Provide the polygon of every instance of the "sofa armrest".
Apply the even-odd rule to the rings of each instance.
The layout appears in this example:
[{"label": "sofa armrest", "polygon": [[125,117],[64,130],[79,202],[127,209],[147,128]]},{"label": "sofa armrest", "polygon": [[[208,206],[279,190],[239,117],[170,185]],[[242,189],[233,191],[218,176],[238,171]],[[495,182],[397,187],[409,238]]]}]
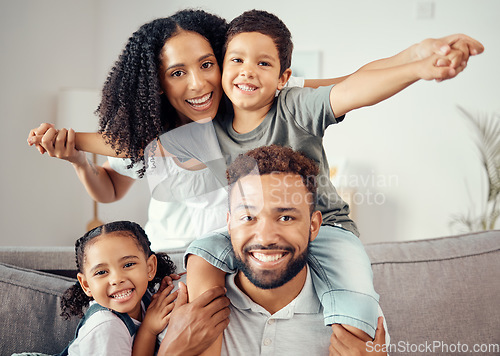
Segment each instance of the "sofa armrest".
[{"label": "sofa armrest", "polygon": [[0,355],[10,355],[14,352],[38,352],[52,354],[62,351],[73,337],[79,319],[75,317],[65,321],[60,315],[60,298],[64,291],[75,283],[74,279],[62,277],[47,273],[0,263],[0,299],[2,303],[0,310],[0,319],[3,325],[0,329]]},{"label": "sofa armrest", "polygon": [[394,355],[416,354],[409,348],[422,347],[432,347],[432,352],[425,348],[422,353],[445,355],[454,355],[453,349],[459,343],[469,348],[467,354],[471,354],[475,345],[497,348],[491,353],[499,354],[500,318],[500,230],[423,240],[372,244],[365,246],[372,263],[375,289],[380,295],[380,304],[386,317],[392,345],[389,354]]}]

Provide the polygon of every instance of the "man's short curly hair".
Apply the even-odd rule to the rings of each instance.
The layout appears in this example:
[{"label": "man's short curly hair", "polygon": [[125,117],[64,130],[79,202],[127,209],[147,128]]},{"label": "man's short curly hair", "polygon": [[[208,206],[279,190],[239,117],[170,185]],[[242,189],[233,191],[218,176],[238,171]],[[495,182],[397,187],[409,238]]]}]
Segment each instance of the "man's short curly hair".
[{"label": "man's short curly hair", "polygon": [[238,180],[246,176],[253,174],[264,175],[274,173],[287,173],[299,175],[307,189],[312,195],[312,208],[314,208],[317,195],[317,180],[316,178],[319,173],[319,167],[314,161],[302,153],[289,148],[273,144],[273,145],[259,147],[240,155],[231,163],[226,172],[226,175],[229,186],[229,197],[231,194],[231,189]]},{"label": "man's short curly hair", "polygon": [[[206,38],[211,45],[220,67],[222,63],[222,48],[225,41],[225,35],[227,28],[227,22],[218,16],[199,10],[188,9],[180,11],[169,17],[156,19],[141,26],[129,39],[122,53],[111,70],[104,84],[102,92],[102,100],[96,112],[99,117],[99,131],[117,153],[124,153],[131,158],[132,163],[143,162],[147,167],[144,157],[144,151],[153,140],[163,133],[179,125],[179,120],[175,110],[161,91],[159,72],[161,51],[166,42],[182,30],[195,32]],[[152,145],[151,150],[155,150],[156,145]],[[139,173],[143,174],[146,169],[142,169]]]}]

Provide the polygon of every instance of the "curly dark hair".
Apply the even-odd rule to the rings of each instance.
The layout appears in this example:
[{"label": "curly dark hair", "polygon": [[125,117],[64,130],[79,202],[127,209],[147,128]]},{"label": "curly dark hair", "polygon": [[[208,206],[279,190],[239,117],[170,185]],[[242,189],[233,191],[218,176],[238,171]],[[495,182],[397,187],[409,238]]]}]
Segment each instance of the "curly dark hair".
[{"label": "curly dark hair", "polygon": [[[85,247],[96,237],[114,232],[122,232],[135,239],[138,247],[144,252],[147,258],[154,254],[157,258],[157,268],[155,276],[148,284],[148,288],[150,292],[154,293],[156,285],[160,283],[163,278],[175,272],[176,266],[166,253],[154,253],[150,248],[151,244],[144,230],[136,223],[128,221],[116,221],[99,226],[89,231],[75,242],[75,247],[76,263],[78,272],[83,273],[83,265],[85,261]],[[75,284],[66,290],[61,298],[60,306],[62,311],[60,315],[67,319],[72,315],[83,317],[83,309],[88,306],[92,299],[86,295],[78,281]]]},{"label": "curly dark hair", "polygon": [[292,57],[293,45],[291,33],[287,27],[278,17],[271,13],[261,10],[257,10],[253,9],[245,12],[232,20],[229,24],[226,36],[226,42],[224,46],[224,54],[226,50],[228,42],[235,36],[242,33],[253,32],[257,32],[269,36],[273,41],[278,51],[280,62],[280,76],[287,69],[291,67],[291,61]]},{"label": "curly dark hair", "polygon": [[[133,161],[127,168],[131,168],[134,163],[142,162],[146,166],[138,172],[143,177],[148,162],[144,160],[144,151],[149,148],[152,152],[156,149],[155,139],[161,134],[179,125],[179,121],[176,111],[161,92],[158,70],[161,63],[160,57],[162,48],[167,40],[174,36],[181,30],[196,32],[206,38],[211,45],[220,67],[222,68],[222,48],[224,44],[227,25],[226,20],[202,10],[187,9],[178,12],[169,17],[156,19],[141,26],[129,39],[122,53],[110,72],[102,90],[102,100],[96,111],[99,117],[99,131],[117,154],[124,153]],[[146,147],[153,142],[150,148]]]},{"label": "curly dark hair", "polygon": [[312,195],[312,200],[311,213],[314,208],[317,195],[317,176],[319,172],[319,167],[314,161],[302,153],[294,150],[289,147],[285,147],[274,144],[273,145],[258,147],[238,156],[230,165],[226,171],[226,175],[229,186],[229,198],[231,195],[231,191],[234,185],[239,179],[251,174],[255,174],[264,175],[274,173],[288,173],[300,175],[305,186]]}]

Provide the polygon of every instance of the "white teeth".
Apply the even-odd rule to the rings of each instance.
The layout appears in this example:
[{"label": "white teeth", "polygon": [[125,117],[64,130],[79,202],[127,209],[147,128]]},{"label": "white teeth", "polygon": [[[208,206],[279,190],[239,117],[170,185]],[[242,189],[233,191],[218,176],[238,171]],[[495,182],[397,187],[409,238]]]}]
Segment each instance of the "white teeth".
[{"label": "white teeth", "polygon": [[115,294],[111,295],[111,298],[118,299],[122,299],[127,297],[132,293],[132,289],[128,289],[130,290],[120,292]]},{"label": "white teeth", "polygon": [[238,84],[237,87],[242,90],[245,91],[255,91],[256,89],[256,87],[243,84]]},{"label": "white teeth", "polygon": [[204,95],[201,97],[193,99],[187,99],[186,101],[191,104],[194,105],[202,105],[204,104],[211,98],[212,94],[213,93],[209,93],[205,95]]},{"label": "white teeth", "polygon": [[273,262],[279,260],[284,255],[283,253],[279,254],[273,254],[273,255],[258,253],[253,253],[253,256],[258,260],[262,262]]}]

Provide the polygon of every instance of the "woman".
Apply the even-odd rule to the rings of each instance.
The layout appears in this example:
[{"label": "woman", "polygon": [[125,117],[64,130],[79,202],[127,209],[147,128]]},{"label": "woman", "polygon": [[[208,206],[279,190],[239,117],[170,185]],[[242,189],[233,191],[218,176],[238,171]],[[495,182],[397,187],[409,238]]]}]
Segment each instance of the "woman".
[{"label": "woman", "polygon": [[[107,203],[119,200],[128,192],[135,180],[143,177],[149,164],[145,157],[144,150],[154,150],[156,138],[162,133],[180,126],[192,120],[213,119],[218,111],[222,95],[220,66],[227,22],[220,17],[198,10],[183,10],[167,18],[156,19],[142,26],[132,35],[104,84],[102,99],[98,109],[100,132],[113,151],[131,159],[111,158],[100,167],[86,160],[85,152],[76,150],[73,130],[56,130],[52,125],[44,124],[32,131],[34,135],[44,133],[39,150],[72,163],[80,179],[91,197],[98,202]],[[152,197],[149,208],[149,218],[145,229],[152,242],[152,248],[156,250],[175,247],[184,247],[205,232],[225,225],[226,199],[224,189],[195,196],[179,192],[180,197],[159,201]],[[205,191],[200,185],[212,181],[213,177],[204,165],[194,160],[180,162],[174,158],[166,158],[163,162],[171,175],[176,177],[185,189],[196,186]]]},{"label": "woman", "polygon": [[[75,131],[66,129],[56,130],[51,124],[44,124],[30,132],[29,139],[30,144],[36,143],[40,152],[71,162],[79,178],[93,199],[104,204],[120,200],[129,190],[133,183],[147,172],[151,184],[154,180],[158,162],[154,161],[157,139],[162,133],[179,127],[189,122],[212,119],[217,115],[222,97],[221,77],[222,49],[225,39],[227,23],[224,19],[200,10],[182,10],[169,17],[157,19],[143,25],[131,36],[122,53],[109,74],[102,92],[102,100],[97,111],[101,136],[93,134],[83,136],[85,140],[75,141]],[[177,195],[173,197],[170,191],[167,197],[161,192],[156,192],[155,196],[161,196],[161,200],[151,199],[148,212],[149,218],[145,228],[155,250],[188,246],[190,242],[204,233],[224,226],[227,209],[225,191],[204,164],[194,159],[181,162],[174,157],[162,158],[162,175],[167,169],[169,178],[175,177]],[[126,157],[130,159],[111,158],[101,166],[96,165],[86,159],[85,153],[76,148],[92,146],[94,153]],[[308,86],[317,86],[330,80],[307,81]],[[39,142],[35,136],[42,136]]]}]

